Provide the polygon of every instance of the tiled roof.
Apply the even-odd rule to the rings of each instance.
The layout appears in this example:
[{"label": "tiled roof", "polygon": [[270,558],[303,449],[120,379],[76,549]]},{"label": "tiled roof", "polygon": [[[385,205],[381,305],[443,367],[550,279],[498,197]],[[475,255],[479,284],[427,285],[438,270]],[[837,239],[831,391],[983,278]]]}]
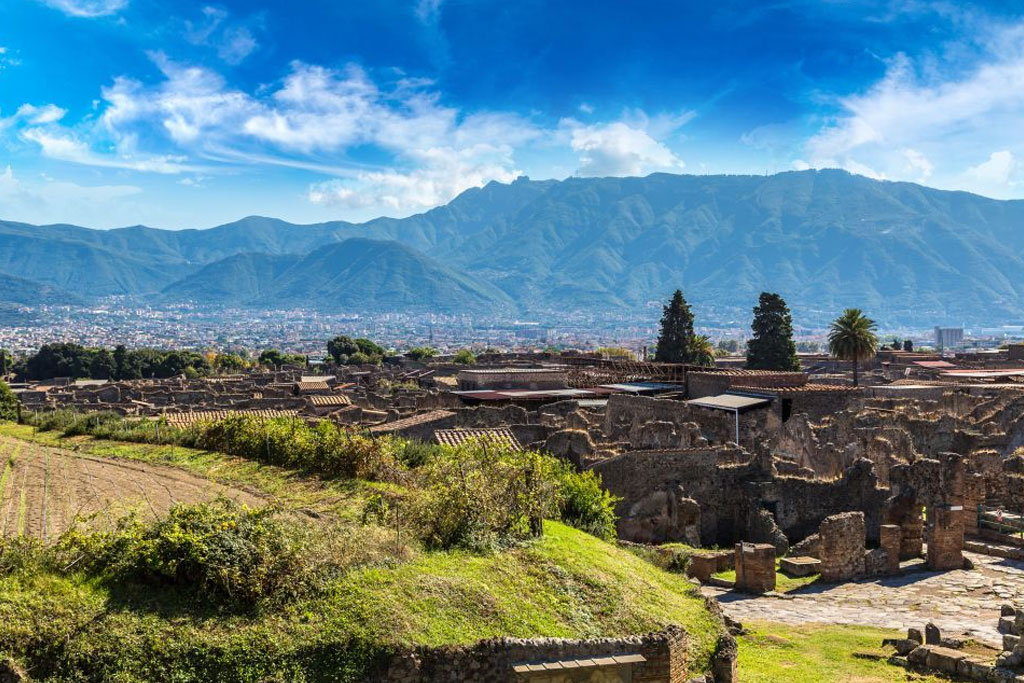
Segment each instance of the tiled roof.
[{"label": "tiled roof", "polygon": [[514,449],[521,449],[521,445],[511,430],[506,428],[466,428],[437,430],[434,435],[437,442],[444,445],[457,446],[464,444],[470,441],[483,440],[502,446],[507,446]]},{"label": "tiled roof", "polygon": [[369,431],[372,433],[387,433],[421,425],[431,422],[445,419],[454,416],[453,412],[445,410],[435,410],[389,422],[371,427]]},{"label": "tiled roof", "polygon": [[216,421],[235,416],[245,416],[263,419],[284,418],[297,416],[297,410],[253,409],[251,410],[213,410],[170,413],[165,413],[163,416],[170,425],[181,427],[185,427],[201,421]]},{"label": "tiled roof", "polygon": [[335,393],[337,394],[315,395],[308,397],[311,402],[314,406],[328,407],[335,406],[343,406],[351,404],[351,400],[347,395]]},{"label": "tiled roof", "polygon": [[[859,392],[864,387],[855,387],[851,385],[840,385],[813,383],[808,383],[794,386],[762,387],[751,388],[751,391],[761,391],[773,393],[781,393],[830,392],[835,393],[846,392]],[[736,390],[742,390],[744,387],[737,387]]]},{"label": "tiled roof", "polygon": [[330,387],[326,380],[318,380],[316,381],[302,381],[295,383],[299,391],[329,390]]}]

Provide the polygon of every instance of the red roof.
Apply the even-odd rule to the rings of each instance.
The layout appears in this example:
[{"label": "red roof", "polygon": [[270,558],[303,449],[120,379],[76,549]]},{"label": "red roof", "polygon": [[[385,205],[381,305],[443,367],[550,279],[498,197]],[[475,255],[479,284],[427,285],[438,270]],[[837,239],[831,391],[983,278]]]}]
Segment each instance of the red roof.
[{"label": "red roof", "polygon": [[913,361],[913,364],[921,367],[935,369],[947,369],[956,368],[957,366],[947,361],[938,360],[940,361]]}]

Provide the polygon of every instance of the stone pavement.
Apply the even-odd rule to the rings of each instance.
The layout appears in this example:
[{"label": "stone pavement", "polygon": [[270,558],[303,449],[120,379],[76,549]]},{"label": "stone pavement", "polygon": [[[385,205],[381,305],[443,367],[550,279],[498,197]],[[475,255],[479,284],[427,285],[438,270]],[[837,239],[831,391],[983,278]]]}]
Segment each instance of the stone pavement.
[{"label": "stone pavement", "polygon": [[923,628],[926,622],[931,621],[950,634],[965,633],[981,641],[996,645],[1002,643],[997,628],[1001,605],[1008,603],[1024,604],[1024,562],[967,553],[976,569],[932,572],[914,567],[902,576],[876,578],[840,584],[814,584],[785,595],[754,596],[709,586],[701,588],[705,594],[717,598],[726,614],[737,621],[772,621],[793,624],[816,623],[865,625],[904,630],[909,627]]}]

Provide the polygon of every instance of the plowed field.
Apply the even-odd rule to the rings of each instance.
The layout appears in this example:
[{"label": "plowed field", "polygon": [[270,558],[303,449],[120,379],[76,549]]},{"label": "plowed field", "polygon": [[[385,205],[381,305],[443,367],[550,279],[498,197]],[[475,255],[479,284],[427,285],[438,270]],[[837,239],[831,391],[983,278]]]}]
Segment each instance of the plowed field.
[{"label": "plowed field", "polygon": [[133,508],[148,516],[163,515],[175,504],[206,501],[221,495],[249,505],[258,505],[263,501],[255,495],[168,467],[89,456],[0,436],[0,533],[6,536],[27,535],[46,540],[54,539],[66,529],[77,516],[97,515],[97,522],[111,522]]}]

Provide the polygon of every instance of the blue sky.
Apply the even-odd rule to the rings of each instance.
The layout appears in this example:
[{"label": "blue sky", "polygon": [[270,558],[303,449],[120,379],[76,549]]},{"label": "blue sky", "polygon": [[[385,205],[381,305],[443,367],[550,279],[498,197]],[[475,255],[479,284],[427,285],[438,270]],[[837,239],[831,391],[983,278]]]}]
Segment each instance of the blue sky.
[{"label": "blue sky", "polygon": [[0,7],[0,218],[109,227],[141,223],[158,227],[207,227],[257,213],[300,222],[410,215],[445,202],[468,187],[525,174],[533,178],[680,173],[760,173],[816,167],[840,167],[866,175],[1008,198],[1024,197],[1024,13],[1016,3],[825,0],[684,2],[431,0],[352,2],[322,0],[200,3],[148,0],[4,0]]}]

